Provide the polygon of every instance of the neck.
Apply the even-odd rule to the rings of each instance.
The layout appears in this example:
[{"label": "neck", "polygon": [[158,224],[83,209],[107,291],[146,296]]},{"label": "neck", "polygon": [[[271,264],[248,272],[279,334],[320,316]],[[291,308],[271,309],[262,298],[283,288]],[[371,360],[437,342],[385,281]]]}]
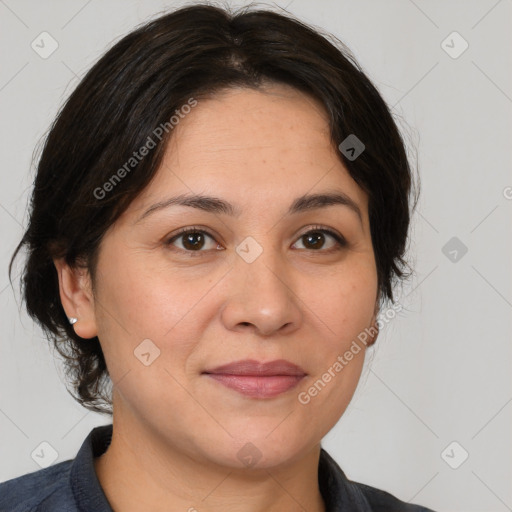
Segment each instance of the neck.
[{"label": "neck", "polygon": [[136,422],[130,424],[130,428],[124,428],[125,423],[117,421],[114,413],[114,426],[111,444],[103,455],[94,460],[96,474],[111,506],[115,511],[126,512],[149,510],[156,512],[174,510],[181,510],[190,512],[239,511],[242,503],[244,512],[294,512],[301,509],[310,512],[326,512],[318,484],[318,467],[320,452],[320,443],[293,461],[262,469],[226,467],[183,449],[179,444],[173,445],[151,433],[148,426]]}]

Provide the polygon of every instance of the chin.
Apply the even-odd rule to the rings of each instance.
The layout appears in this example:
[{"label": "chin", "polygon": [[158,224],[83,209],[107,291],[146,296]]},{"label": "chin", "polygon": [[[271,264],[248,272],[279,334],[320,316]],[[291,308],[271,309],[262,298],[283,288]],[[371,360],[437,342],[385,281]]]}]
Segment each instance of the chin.
[{"label": "chin", "polygon": [[207,457],[213,462],[233,469],[268,469],[295,461],[305,455],[316,443],[305,443],[303,435],[298,432],[296,437],[288,431],[283,431],[278,436],[275,432],[269,435],[276,425],[275,421],[272,429],[264,428],[257,430],[253,423],[251,436],[246,433],[242,436],[233,434],[233,438],[224,435],[222,441],[210,440],[209,445],[205,447],[207,451]]}]

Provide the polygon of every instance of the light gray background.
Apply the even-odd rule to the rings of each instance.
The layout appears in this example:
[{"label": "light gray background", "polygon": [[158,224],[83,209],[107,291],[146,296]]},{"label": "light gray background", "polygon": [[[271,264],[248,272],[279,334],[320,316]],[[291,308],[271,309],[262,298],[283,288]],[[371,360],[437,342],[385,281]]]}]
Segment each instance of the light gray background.
[{"label": "light gray background", "polygon": [[[512,177],[511,173],[512,91],[511,0],[453,1],[398,0],[326,1],[288,0],[274,3],[315,26],[333,33],[348,45],[394,111],[407,140],[413,165],[419,165],[423,195],[413,221],[410,257],[417,274],[397,297],[405,310],[381,331],[373,357],[369,353],[361,382],[348,410],[322,443],[352,479],[379,487],[400,497],[442,511],[512,511],[512,461],[511,310],[512,306],[511,245]],[[92,427],[110,422],[108,417],[86,412],[65,391],[63,372],[42,334],[19,305],[18,278],[10,287],[6,267],[27,220],[26,205],[33,176],[32,151],[49,127],[57,111],[85,71],[117,40],[137,25],[183,2],[159,1],[0,1],[1,68],[0,73],[1,136],[0,245],[0,306],[1,336],[0,379],[0,481],[40,469],[30,454],[44,440],[58,451],[56,463],[73,457]],[[59,42],[58,50],[45,60],[31,49],[31,42],[45,30]],[[457,58],[449,57],[440,44],[455,30],[469,43],[469,48]],[[468,252],[454,263],[441,250],[455,236],[468,248]],[[452,469],[440,455],[453,440],[463,447],[448,451],[450,462],[458,462],[462,448],[470,455],[458,469]],[[461,48],[459,41],[447,39],[454,52]]]}]

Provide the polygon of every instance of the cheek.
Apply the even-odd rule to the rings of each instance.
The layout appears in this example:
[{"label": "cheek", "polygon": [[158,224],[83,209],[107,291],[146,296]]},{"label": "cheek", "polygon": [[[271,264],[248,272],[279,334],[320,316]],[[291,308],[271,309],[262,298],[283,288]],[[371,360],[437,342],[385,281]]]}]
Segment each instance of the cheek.
[{"label": "cheek", "polygon": [[311,360],[315,371],[299,400],[300,404],[309,409],[312,416],[322,417],[327,431],[339,418],[348,405],[358,384],[364,362],[365,346],[358,337],[362,333],[370,326],[375,307],[377,287],[376,267],[362,258],[358,264],[344,266],[329,278],[317,281],[317,287],[309,286],[310,293],[306,295],[305,305],[312,311],[309,315],[315,325],[315,335],[314,339],[315,351],[311,353]]},{"label": "cheek", "polygon": [[109,263],[104,264],[98,277],[98,316],[103,328],[129,336],[133,339],[160,338],[176,324],[190,309],[196,295],[195,291],[180,280],[171,269],[154,268],[151,264],[151,260],[145,253],[124,255],[120,251],[104,261]]},{"label": "cheek", "polygon": [[[187,359],[196,347],[200,334],[201,324],[197,320],[198,311],[197,304],[211,285],[210,278],[190,286],[190,279],[183,279],[176,270],[154,266],[146,255],[123,255],[120,251],[103,260],[114,264],[98,265],[96,315],[99,337],[112,379],[115,383],[130,371],[130,378],[145,384],[135,391],[133,399],[137,400],[137,394],[143,390],[150,396],[169,378],[169,373],[162,373],[162,367],[171,368],[173,373],[182,371],[186,364]],[[147,352],[152,363],[147,368],[139,357]]]},{"label": "cheek", "polygon": [[362,259],[355,264],[341,266],[334,272],[328,276],[323,276],[322,279],[306,278],[303,284],[303,291],[301,297],[305,297],[304,302],[311,310],[317,320],[318,325],[326,335],[326,345],[330,348],[342,349],[346,343],[350,344],[353,338],[370,325],[376,304],[377,294],[377,278],[375,266]]}]

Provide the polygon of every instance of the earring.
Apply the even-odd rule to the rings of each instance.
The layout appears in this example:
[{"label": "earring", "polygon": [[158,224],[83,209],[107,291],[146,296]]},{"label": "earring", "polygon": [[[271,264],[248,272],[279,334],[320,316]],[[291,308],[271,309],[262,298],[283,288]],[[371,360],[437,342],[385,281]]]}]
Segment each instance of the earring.
[{"label": "earring", "polygon": [[74,317],[69,317],[68,319],[70,324],[75,324],[78,320],[78,318]]}]

